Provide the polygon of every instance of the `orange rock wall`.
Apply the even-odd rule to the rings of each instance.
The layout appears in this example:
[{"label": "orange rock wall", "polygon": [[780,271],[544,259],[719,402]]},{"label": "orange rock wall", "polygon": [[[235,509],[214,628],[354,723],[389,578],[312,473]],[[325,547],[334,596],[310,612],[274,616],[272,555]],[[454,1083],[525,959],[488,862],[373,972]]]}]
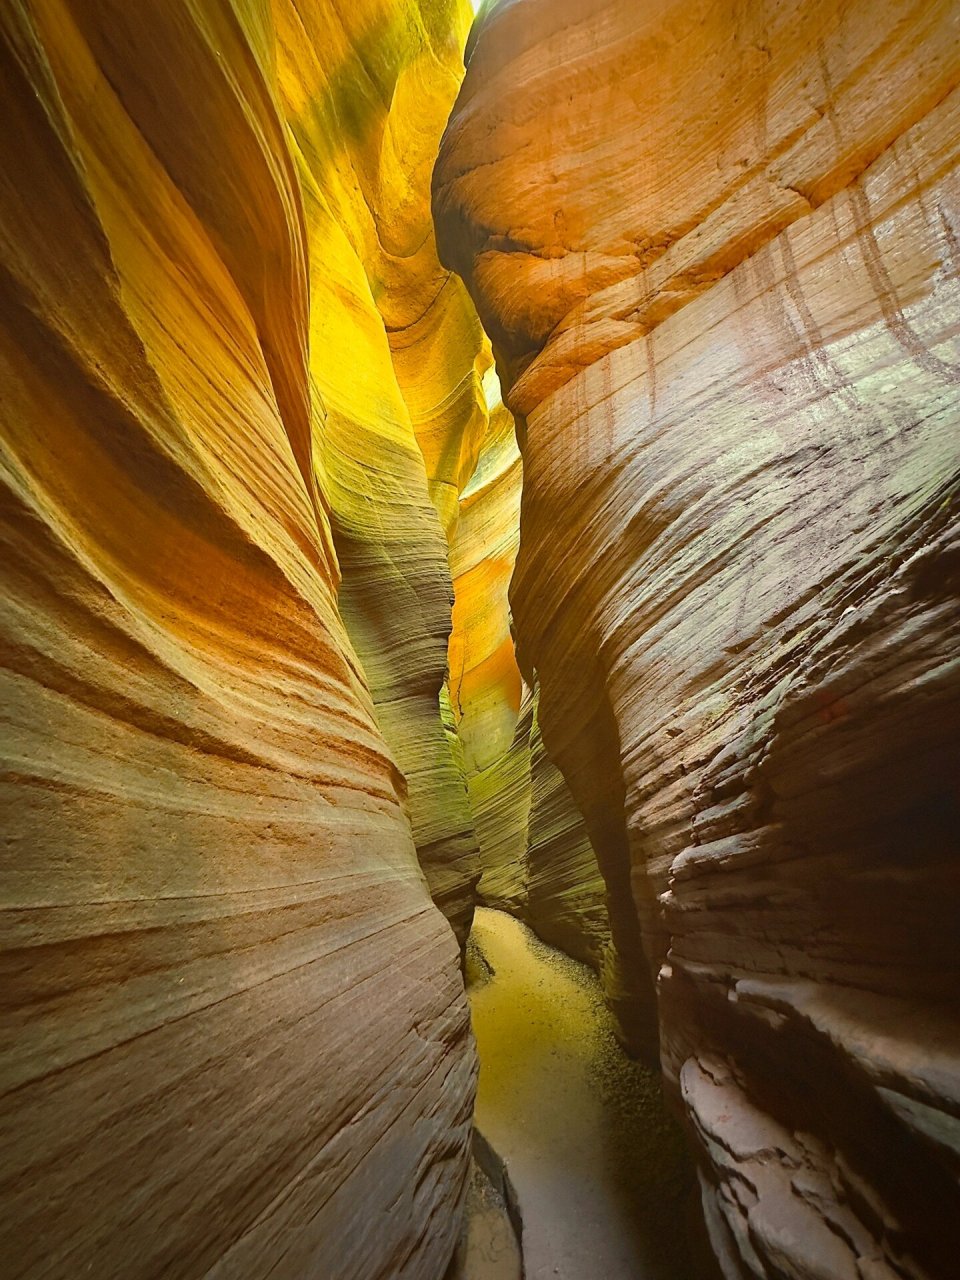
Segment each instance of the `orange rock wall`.
[{"label": "orange rock wall", "polygon": [[960,1118],[955,767],[960,689],[956,668],[960,255],[960,13],[954,3],[772,3],[515,0],[487,11],[439,157],[433,198],[442,258],[465,276],[492,339],[507,398],[520,420],[524,473],[520,550],[511,595],[521,668],[539,683],[542,737],[583,811],[611,895],[611,924],[636,1044],[656,1047],[699,1154],[707,1223],[726,1276],[948,1277],[958,1256],[955,1128]]},{"label": "orange rock wall", "polygon": [[[479,417],[479,331],[462,293],[425,244],[429,163],[459,75],[459,49],[470,14],[459,6],[384,0],[345,4],[50,0],[7,5],[0,14],[0,379],[0,525],[3,849],[0,1254],[5,1275],[440,1277],[454,1246],[466,1169],[475,1064],[454,936],[427,893],[410,824],[443,880],[437,897],[464,923],[472,858],[462,779],[438,718],[451,594],[445,543],[416,434],[436,404],[452,440]],[[418,346],[416,388],[399,351]],[[443,321],[432,289],[454,299]]]}]

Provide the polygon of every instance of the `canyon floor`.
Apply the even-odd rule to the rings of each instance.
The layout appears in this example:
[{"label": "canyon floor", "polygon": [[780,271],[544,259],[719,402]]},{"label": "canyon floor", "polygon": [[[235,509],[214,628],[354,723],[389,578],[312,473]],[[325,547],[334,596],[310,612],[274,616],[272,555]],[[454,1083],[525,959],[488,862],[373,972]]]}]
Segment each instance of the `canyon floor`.
[{"label": "canyon floor", "polygon": [[679,1130],[665,1110],[657,1075],[627,1058],[620,1047],[596,977],[589,969],[541,942],[526,926],[502,912],[478,908],[468,953],[468,990],[481,1063],[475,1122],[506,1164],[523,1216],[523,1247],[527,1280],[692,1280],[698,1273],[690,1253],[690,1226],[687,1217],[692,1177]]}]

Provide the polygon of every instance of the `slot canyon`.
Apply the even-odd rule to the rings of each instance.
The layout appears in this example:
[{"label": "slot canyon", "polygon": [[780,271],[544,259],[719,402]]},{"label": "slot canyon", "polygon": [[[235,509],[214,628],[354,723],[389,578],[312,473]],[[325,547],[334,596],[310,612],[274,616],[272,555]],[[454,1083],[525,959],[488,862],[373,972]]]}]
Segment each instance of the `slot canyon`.
[{"label": "slot canyon", "polygon": [[2,795],[0,1273],[5,1280],[516,1280],[813,1280],[956,1280],[960,1275],[960,17],[959,0],[482,0],[298,0],[0,0],[0,791]]}]

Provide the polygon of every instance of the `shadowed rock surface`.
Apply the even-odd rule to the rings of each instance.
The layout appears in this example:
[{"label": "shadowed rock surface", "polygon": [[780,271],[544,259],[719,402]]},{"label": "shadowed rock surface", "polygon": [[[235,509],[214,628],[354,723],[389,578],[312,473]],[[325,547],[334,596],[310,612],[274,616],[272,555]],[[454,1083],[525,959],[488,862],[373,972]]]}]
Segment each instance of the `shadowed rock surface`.
[{"label": "shadowed rock surface", "polygon": [[464,275],[493,341],[506,401],[519,416],[524,474],[520,548],[511,593],[521,670],[538,681],[542,739],[580,805],[610,893],[610,921],[639,1049],[660,1059],[697,1150],[711,1234],[728,1276],[949,1277],[960,1254],[957,1177],[960,1070],[956,763],[960,691],[956,659],[958,534],[960,13],[954,3],[652,3],[515,0],[486,11],[434,175],[434,204],[442,257]]}]

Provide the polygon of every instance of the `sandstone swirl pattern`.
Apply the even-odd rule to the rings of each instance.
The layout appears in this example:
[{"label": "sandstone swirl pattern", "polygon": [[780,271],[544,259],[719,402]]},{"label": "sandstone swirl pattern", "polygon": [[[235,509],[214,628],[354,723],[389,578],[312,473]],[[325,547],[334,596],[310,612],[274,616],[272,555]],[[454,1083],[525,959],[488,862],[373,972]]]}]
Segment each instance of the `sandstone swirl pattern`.
[{"label": "sandstone swirl pattern", "polygon": [[455,594],[449,663],[452,709],[464,751],[464,763],[483,873],[476,888],[480,902],[508,910],[526,920],[544,939],[611,975],[617,966],[610,948],[605,889],[582,817],[563,778],[546,753],[537,723],[538,693],[523,685],[515,654],[507,592],[518,552],[522,470],[512,414],[503,406],[496,376],[485,378],[490,413],[475,472],[460,496],[458,521],[450,552]]},{"label": "sandstone swirl pattern", "polygon": [[463,783],[439,717],[451,591],[445,539],[416,432],[470,453],[471,432],[483,435],[481,333],[460,285],[438,266],[429,229],[428,170],[458,79],[467,7],[400,0],[277,3],[47,0],[4,5],[0,17],[0,275],[3,891],[0,931],[3,1012],[0,1254],[5,1275],[439,1277],[452,1250],[464,1182],[475,1066],[454,936],[426,893],[410,823],[438,898],[463,929],[477,870]]},{"label": "sandstone swirl pattern", "polygon": [[472,914],[472,893],[479,869],[464,777],[441,723],[438,698],[446,675],[452,588],[447,546],[458,519],[459,494],[474,468],[488,418],[480,378],[491,358],[472,304],[458,278],[439,266],[427,193],[438,142],[462,69],[460,49],[469,15],[454,5],[370,5],[357,11],[318,2],[309,9],[292,5],[276,9],[279,93],[292,135],[309,232],[311,373],[315,406],[315,445],[342,576],[338,604],[371,686],[380,725],[406,780],[414,838],[434,896],[464,939]]},{"label": "sandstone swirl pattern", "polygon": [[522,670],[539,681],[542,735],[582,809],[617,911],[610,918],[642,1045],[657,1046],[699,1152],[708,1225],[727,1277],[949,1277],[959,1256],[960,1076],[956,753],[960,687],[957,665],[960,358],[960,12],[952,2],[734,3],[730,0],[513,0],[487,11],[437,164],[434,199],[442,257],[466,278],[496,352],[508,402],[521,418],[524,476],[520,553],[511,593]]}]

